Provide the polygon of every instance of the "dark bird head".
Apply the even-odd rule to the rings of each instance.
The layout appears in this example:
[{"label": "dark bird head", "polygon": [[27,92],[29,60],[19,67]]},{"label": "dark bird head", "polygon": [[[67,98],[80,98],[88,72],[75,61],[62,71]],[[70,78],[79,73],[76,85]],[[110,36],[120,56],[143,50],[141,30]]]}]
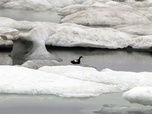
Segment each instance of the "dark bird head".
[{"label": "dark bird head", "polygon": [[83,56],[78,57],[81,58],[83,58]]}]

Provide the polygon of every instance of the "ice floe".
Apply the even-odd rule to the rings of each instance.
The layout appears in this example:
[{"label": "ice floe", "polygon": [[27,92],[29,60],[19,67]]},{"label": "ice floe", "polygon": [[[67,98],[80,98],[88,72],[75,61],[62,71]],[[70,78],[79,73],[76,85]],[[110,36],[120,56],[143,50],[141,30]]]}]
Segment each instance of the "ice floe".
[{"label": "ice floe", "polygon": [[[112,49],[125,48],[131,46],[132,48],[141,49],[150,49],[152,45],[151,44],[151,28],[150,30],[151,24],[147,24],[143,25],[143,24],[131,26],[125,25],[127,26],[117,26],[113,28],[109,27],[102,27],[96,28],[80,25],[69,23],[58,24],[54,23],[46,22],[38,22],[22,21],[18,21],[8,18],[0,17],[0,27],[3,28],[7,28],[11,30],[14,30],[19,31],[19,39],[20,39],[33,42],[34,40],[34,46],[38,47],[43,44],[43,48],[46,45],[44,44],[56,46],[73,47],[77,46],[82,47],[86,47],[107,48]],[[8,32],[4,35],[9,39],[10,34],[12,33]],[[31,54],[31,58],[35,58],[37,56],[32,57],[32,55]],[[38,50],[41,48],[34,48]],[[15,39],[15,36],[13,36],[13,39]],[[34,52],[33,50],[32,53]]]},{"label": "ice floe", "polygon": [[131,88],[139,86],[152,86],[151,81],[151,73],[145,72],[137,73],[133,72],[113,71],[109,69],[105,69],[101,71],[97,71],[96,69],[87,67],[75,66],[58,66],[48,67],[48,66],[40,68],[39,70],[35,70],[17,66],[0,66],[0,76],[1,80],[0,87],[0,93],[4,93],[23,94],[47,94],[65,97],[85,97],[98,96],[105,93],[120,92],[131,89]]},{"label": "ice floe", "polygon": [[125,99],[132,103],[136,103],[144,105],[151,105],[152,107],[152,87],[151,86],[147,87],[146,86],[144,87],[136,87],[124,93],[123,96]]},{"label": "ice floe", "polygon": [[67,66],[55,66],[49,67],[45,66],[40,68],[39,70],[51,73],[53,73],[66,76],[69,77],[82,80],[96,82],[98,83],[111,84],[116,86],[116,84],[119,89],[118,90],[119,92],[122,91],[138,86],[151,86],[151,73],[149,72],[145,72],[137,73],[133,72],[115,71],[108,69],[104,69],[100,71],[98,71],[94,68],[89,67],[73,66],[69,65]]},{"label": "ice floe", "polygon": [[152,24],[150,23],[148,24],[141,24],[126,26],[118,27],[117,29],[124,32],[132,34],[144,36],[145,35],[152,35]]},{"label": "ice floe", "polygon": [[152,110],[151,109],[147,109],[132,107],[126,106],[112,105],[103,105],[100,111],[95,111],[95,113],[100,114],[151,114],[152,112]]},{"label": "ice floe", "polygon": [[60,26],[56,29],[56,33],[50,36],[48,40],[47,39],[47,44],[53,45],[56,46],[72,47],[74,46],[87,47],[91,47],[108,48],[114,49],[117,48],[123,48],[128,46],[129,44],[130,46],[131,37],[130,35],[123,32],[121,32],[111,28],[92,28],[79,25],[73,24],[61,24],[63,25],[58,25]]},{"label": "ice floe", "polygon": [[67,22],[74,23],[83,25],[98,26],[112,26],[126,24],[139,24],[144,23],[144,24],[152,22],[147,18],[147,17],[143,15],[137,10],[131,10],[127,8],[127,9],[122,10],[115,8],[99,8],[97,9],[90,9],[77,12],[67,16],[60,21],[63,23]]},{"label": "ice floe", "polygon": [[63,76],[65,75],[60,75],[49,73],[44,72],[36,70],[34,70],[22,67],[12,66],[0,66],[0,76],[1,80],[0,87],[0,93],[4,93],[21,94],[47,94],[65,97],[86,97],[97,96],[103,93],[110,92],[112,88],[115,89],[113,85],[99,84],[100,83],[91,82],[75,79],[70,78]]}]

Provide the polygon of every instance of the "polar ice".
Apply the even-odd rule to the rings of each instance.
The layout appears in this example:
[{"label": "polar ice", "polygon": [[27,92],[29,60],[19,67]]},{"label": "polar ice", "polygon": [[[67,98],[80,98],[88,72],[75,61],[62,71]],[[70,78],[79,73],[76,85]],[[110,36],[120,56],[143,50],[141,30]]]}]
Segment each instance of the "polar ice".
[{"label": "polar ice", "polygon": [[52,67],[46,66],[42,67],[37,70],[27,68],[19,66],[0,66],[1,79],[0,88],[0,92],[3,93],[7,93],[28,94],[53,94],[58,96],[69,97],[85,97],[96,96],[100,95],[104,93],[116,92],[120,92],[139,86],[151,86],[151,73],[149,72],[138,73],[130,72],[117,71],[113,71],[109,69],[104,69],[100,71],[98,71],[94,68],[89,67],[75,66],[70,65],[68,66],[50,66]]},{"label": "polar ice", "polygon": [[[5,66],[5,64],[10,64],[11,60],[5,60],[9,63],[3,63],[4,65],[0,66],[0,93],[27,94],[48,94],[63,97],[93,97],[101,95],[101,94],[117,92],[124,92],[122,97],[132,103],[137,103],[145,105],[152,105],[152,80],[152,72],[138,72],[115,71],[107,68],[99,71],[91,67],[77,66],[67,65],[60,66],[59,58],[46,50],[46,45],[65,47],[85,47],[107,49],[121,49],[129,47],[136,49],[151,49],[152,45],[152,5],[152,0],[85,0],[13,0],[0,0],[0,7],[3,8],[17,10],[29,10],[37,12],[42,12],[56,10],[62,18],[59,23],[36,21],[19,20],[6,17],[0,17],[0,46],[14,46],[10,56],[16,58],[20,57],[31,61],[29,61],[21,66],[10,66],[12,65]],[[51,66],[44,66],[50,62]],[[29,68],[40,68],[36,70]]]}]

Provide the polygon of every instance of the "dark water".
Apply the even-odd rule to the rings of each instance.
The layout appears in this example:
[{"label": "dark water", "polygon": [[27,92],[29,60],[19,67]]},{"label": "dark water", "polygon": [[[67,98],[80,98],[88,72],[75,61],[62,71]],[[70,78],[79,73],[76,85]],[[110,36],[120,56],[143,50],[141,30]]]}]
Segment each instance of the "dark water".
[{"label": "dark water", "polygon": [[[52,47],[50,50],[50,48],[48,49],[50,53],[51,53],[57,57],[62,59],[63,61],[60,63],[63,65],[71,65],[71,60],[76,59],[80,56],[84,56],[83,57],[81,60],[81,66],[88,66],[93,67],[99,70],[101,70],[107,68],[118,71],[128,71],[141,72],[146,71],[151,72],[152,70],[152,54],[149,52],[139,52],[133,51],[131,52],[119,50],[109,50],[93,49],[75,48],[60,48]],[[8,56],[9,54],[9,52],[0,52],[0,65],[11,64],[13,63],[15,65],[21,64],[26,61],[23,60],[17,59],[12,59]]]},{"label": "dark water", "polygon": [[138,52],[134,51],[130,52],[121,50],[110,50],[92,49],[84,49],[78,48],[80,49],[75,48],[69,49],[64,49],[56,48],[51,50],[50,51],[50,52],[58,57],[62,58],[63,60],[62,64],[71,64],[70,61],[79,57],[79,56],[83,56],[83,58],[81,60],[81,65],[94,67],[100,70],[107,68],[109,68],[113,70],[122,71],[133,71],[137,72],[148,71],[152,71],[152,54],[149,52]]}]

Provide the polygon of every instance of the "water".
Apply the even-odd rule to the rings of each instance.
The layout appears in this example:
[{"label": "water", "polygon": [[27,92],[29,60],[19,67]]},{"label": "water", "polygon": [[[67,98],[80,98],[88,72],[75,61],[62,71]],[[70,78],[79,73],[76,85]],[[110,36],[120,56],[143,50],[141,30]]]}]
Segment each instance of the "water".
[{"label": "water", "polygon": [[152,57],[151,53],[147,52],[137,52],[133,51],[131,52],[119,50],[109,50],[93,49],[89,49],[89,50],[78,48],[80,49],[75,48],[69,49],[53,48],[50,52],[58,57],[63,59],[63,60],[62,64],[69,65],[71,60],[76,59],[80,56],[82,55],[83,57],[81,60],[81,65],[84,66],[89,66],[94,67],[99,70],[106,69],[104,68],[109,68],[113,70],[122,71],[133,71],[135,72],[150,71],[151,73],[152,69]]},{"label": "water", "polygon": [[0,95],[0,113],[3,114],[93,114],[101,109],[102,106],[106,104],[110,104],[117,105],[121,107],[122,106],[138,107],[139,109],[143,108],[144,110],[148,110],[152,108],[150,107],[144,107],[140,105],[132,104],[131,104],[126,101],[122,99],[121,94],[123,93],[115,93],[111,94],[105,94],[95,98],[80,98],[82,99],[76,98],[63,98],[52,96],[43,95],[39,96],[29,95],[21,95],[23,96],[17,95]]},{"label": "water", "polygon": [[[152,108],[150,107],[135,104],[131,104],[127,101],[122,98],[122,93],[112,93],[110,94],[104,94],[100,96],[91,98],[64,98],[48,95],[22,95],[4,94],[0,94],[0,114],[35,114],[33,113],[40,114],[90,114],[94,114],[95,112],[99,112],[103,105],[107,104],[109,105],[113,104],[115,107],[115,105],[121,108],[123,106],[127,106],[139,108],[139,111],[142,107],[146,111],[141,114],[146,114],[147,110],[149,111]],[[77,58],[81,55],[84,57],[81,62],[81,65],[87,66],[91,66],[96,68],[99,70],[106,68],[109,68],[114,70],[133,71],[139,72],[144,71],[152,71],[152,58],[151,53],[145,52],[133,52],[135,51],[130,52],[119,50],[108,50],[92,49],[74,48],[68,49],[70,48],[58,48],[52,47],[52,49],[49,49],[50,52],[58,57],[62,58],[63,60],[62,64],[66,64],[64,65],[71,64],[70,60]],[[6,52],[0,52],[0,64],[3,64],[8,63],[3,61],[11,61],[11,58],[7,55],[10,53]],[[134,114],[140,114],[142,113],[140,112],[138,113],[133,113]],[[110,114],[108,112],[104,114]],[[128,113],[128,114],[132,114],[132,113]]]},{"label": "water", "polygon": [[[91,98],[86,98],[82,99],[76,98],[64,98],[48,95],[20,95],[4,94],[0,94],[0,114],[94,114],[94,113],[99,111],[103,105],[107,104],[111,104],[122,106],[138,107],[139,109],[143,108],[144,109],[151,109],[151,107],[147,107],[135,104],[131,104],[123,99],[121,95],[123,94],[121,93],[112,93],[110,94],[105,94],[97,97]],[[49,50],[50,52],[58,57],[62,58],[63,60],[62,64],[66,65],[71,64],[70,61],[77,58],[81,55],[85,57],[81,61],[81,66],[89,66],[97,68],[99,70],[106,68],[109,68],[114,70],[131,71],[139,72],[144,71],[152,71],[152,58],[151,53],[145,52],[137,52],[117,51],[92,49],[70,48],[72,49],[64,48],[50,48]],[[57,13],[58,12],[52,11],[39,12],[28,10],[20,10],[0,9],[0,16],[12,18],[18,20],[40,21],[44,21],[53,22],[59,23],[59,22],[61,18]],[[4,65],[6,64],[10,65],[12,62],[11,58],[8,56],[9,52],[0,52],[0,65]],[[141,114],[139,111],[139,113],[134,113],[137,114]],[[147,112],[143,113],[142,114],[146,114],[146,113]],[[16,61],[20,62],[20,60]],[[107,113],[105,114],[109,114],[111,113]]]}]

